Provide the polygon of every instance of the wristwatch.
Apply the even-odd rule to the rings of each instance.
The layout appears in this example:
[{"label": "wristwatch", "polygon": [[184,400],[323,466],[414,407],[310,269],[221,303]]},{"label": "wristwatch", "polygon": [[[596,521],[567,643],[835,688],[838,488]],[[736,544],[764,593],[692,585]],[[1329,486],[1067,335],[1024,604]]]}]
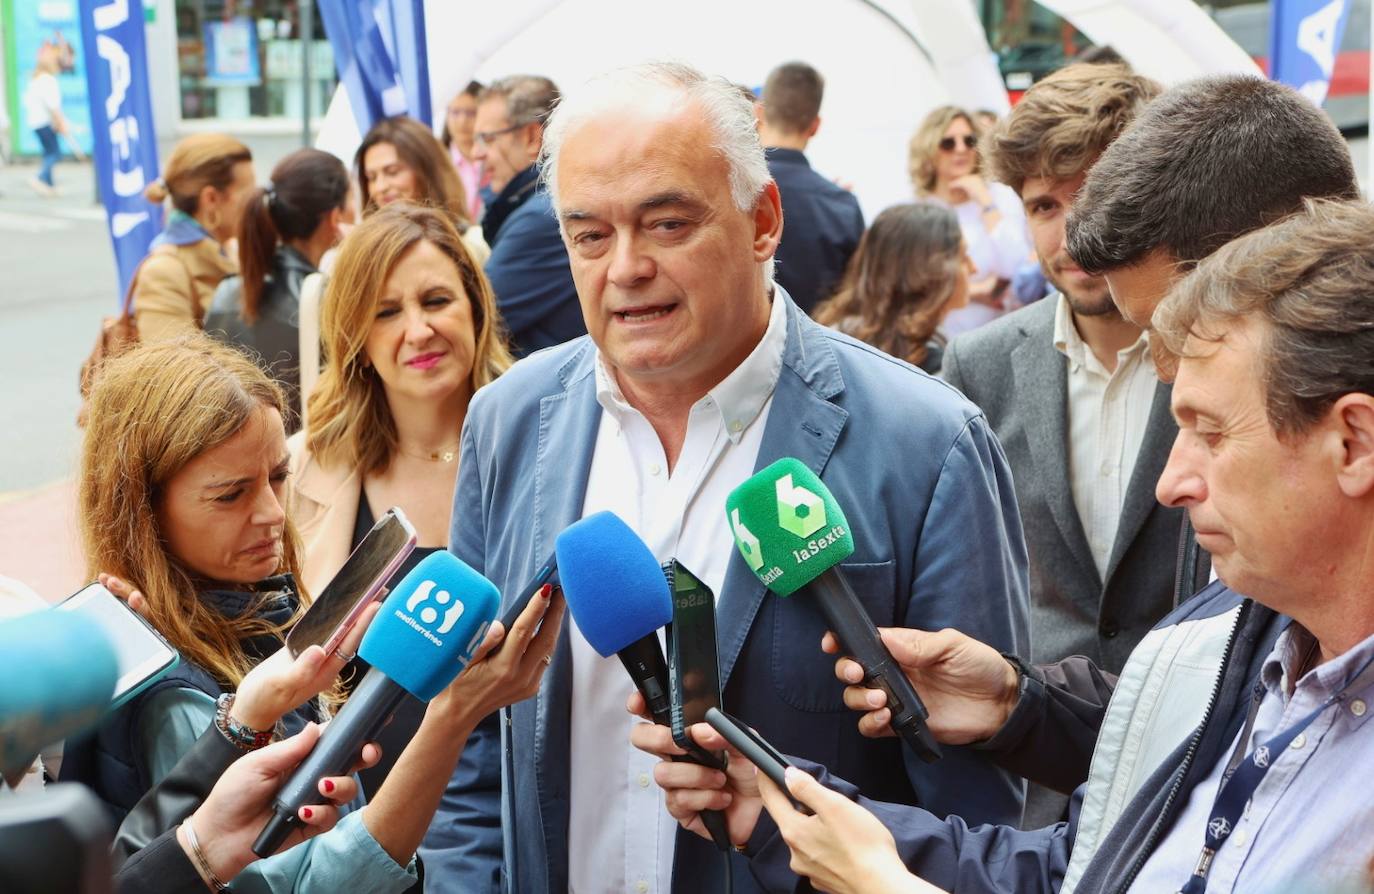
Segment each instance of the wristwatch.
[{"label": "wristwatch", "polygon": [[235,699],[235,693],[222,693],[216,701],[215,725],[231,744],[243,751],[250,751],[259,749],[270,743],[274,735],[275,729],[263,731],[257,730],[240,723],[229,715]]}]

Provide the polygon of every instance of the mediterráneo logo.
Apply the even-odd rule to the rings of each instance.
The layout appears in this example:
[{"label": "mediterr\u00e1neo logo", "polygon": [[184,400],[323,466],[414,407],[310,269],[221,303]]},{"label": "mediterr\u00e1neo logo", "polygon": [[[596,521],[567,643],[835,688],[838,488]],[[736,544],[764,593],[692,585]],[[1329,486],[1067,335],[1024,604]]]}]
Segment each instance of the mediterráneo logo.
[{"label": "mediterr\u00e1neo logo", "polygon": [[[442,641],[438,635],[446,634],[451,630],[463,613],[465,607],[462,601],[456,599],[446,590],[441,589],[435,592],[436,582],[425,579],[405,603],[405,610],[397,609],[396,616],[435,645],[442,646]],[[433,601],[444,607],[442,621],[434,631],[429,630],[440,618],[440,610],[430,605],[426,605],[418,611],[418,621],[414,616],[417,607],[432,597]]]}]

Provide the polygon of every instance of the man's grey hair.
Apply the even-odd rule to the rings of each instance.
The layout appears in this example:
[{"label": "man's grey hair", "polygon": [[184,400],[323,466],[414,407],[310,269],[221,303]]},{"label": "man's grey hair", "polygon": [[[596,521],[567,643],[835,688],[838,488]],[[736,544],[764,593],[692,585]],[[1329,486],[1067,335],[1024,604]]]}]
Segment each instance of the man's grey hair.
[{"label": "man's grey hair", "polygon": [[590,119],[611,110],[651,106],[657,101],[666,109],[694,103],[701,108],[704,118],[715,133],[713,147],[727,161],[732,199],[739,211],[751,211],[771,178],[758,134],[754,109],[734,84],[722,78],[708,76],[682,63],[648,63],[607,73],[592,80],[559,102],[546,127],[541,156],[542,175],[556,206],[558,159],[566,135]]},{"label": "man's grey hair", "polygon": [[521,126],[531,123],[545,124],[552,110],[559,100],[560,91],[551,79],[535,75],[511,75],[495,81],[479,93],[479,102],[492,98],[501,98],[506,101],[508,122],[512,126]]}]

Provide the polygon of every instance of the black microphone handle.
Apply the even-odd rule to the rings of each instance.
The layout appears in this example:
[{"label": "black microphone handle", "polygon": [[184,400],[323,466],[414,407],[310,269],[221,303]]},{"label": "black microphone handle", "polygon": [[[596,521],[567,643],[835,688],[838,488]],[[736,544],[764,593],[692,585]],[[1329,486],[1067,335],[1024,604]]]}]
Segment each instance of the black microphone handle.
[{"label": "black microphone handle", "polygon": [[942,756],[940,747],[924,722],[928,713],[911,682],[883,643],[877,629],[857,595],[836,568],[830,568],[812,581],[808,587],[839,642],[841,650],[859,663],[864,671],[866,685],[884,691],[891,714],[890,725],[901,740],[923,761],[933,762]]},{"label": "black microphone handle", "polygon": [[408,692],[374,666],[369,670],[338,714],[329,723],[313,749],[294,771],[277,795],[273,804],[273,815],[254,842],[251,850],[259,857],[267,857],[277,852],[292,830],[303,825],[297,816],[300,806],[319,802],[318,783],[323,777],[345,775],[356,762],[364,745],[374,740]]},{"label": "black microphone handle", "polygon": [[[655,723],[672,729],[667,663],[656,632],[643,637],[616,653],[645,701],[649,712]],[[700,812],[702,820],[717,847],[725,852],[732,848],[723,811],[705,810]],[[697,750],[698,754],[672,756],[674,762],[691,762],[723,770],[723,766],[707,753]]]}]

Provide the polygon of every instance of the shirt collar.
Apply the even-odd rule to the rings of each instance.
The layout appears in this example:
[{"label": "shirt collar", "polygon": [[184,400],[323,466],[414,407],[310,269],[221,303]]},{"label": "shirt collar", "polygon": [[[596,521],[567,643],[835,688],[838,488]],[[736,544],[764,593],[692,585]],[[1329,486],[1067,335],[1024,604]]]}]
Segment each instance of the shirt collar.
[{"label": "shirt collar", "polygon": [[[1072,310],[1066,297],[1062,293],[1056,292],[1052,295],[1056,305],[1053,329],[1054,347],[1067,358],[1074,372],[1085,366],[1105,376],[1111,375],[1100,362],[1082,338],[1073,321]],[[1137,355],[1146,355],[1148,348],[1148,333],[1142,331],[1139,338],[1129,346],[1118,351],[1118,369],[1122,368],[1128,360]],[[1052,300],[1048,297],[1042,300]]]},{"label": "shirt collar", "polygon": [[[786,336],[786,311],[779,290],[774,287],[768,324],[763,337],[742,363],[693,405],[693,412],[706,407],[714,408],[730,440],[737,444],[747,429],[760,414],[775,389],[780,373]],[[598,348],[595,359],[596,397],[603,409],[623,425],[628,414],[639,414],[628,402]]]},{"label": "shirt collar", "polygon": [[1313,687],[1314,696],[1324,698],[1347,689],[1353,693],[1374,684],[1374,636],[1368,637],[1335,659],[1319,665],[1294,682],[1294,678],[1306,662],[1312,650],[1319,648],[1316,638],[1301,625],[1294,621],[1282,632],[1262,666],[1261,679],[1267,690],[1285,701],[1296,687]]}]

